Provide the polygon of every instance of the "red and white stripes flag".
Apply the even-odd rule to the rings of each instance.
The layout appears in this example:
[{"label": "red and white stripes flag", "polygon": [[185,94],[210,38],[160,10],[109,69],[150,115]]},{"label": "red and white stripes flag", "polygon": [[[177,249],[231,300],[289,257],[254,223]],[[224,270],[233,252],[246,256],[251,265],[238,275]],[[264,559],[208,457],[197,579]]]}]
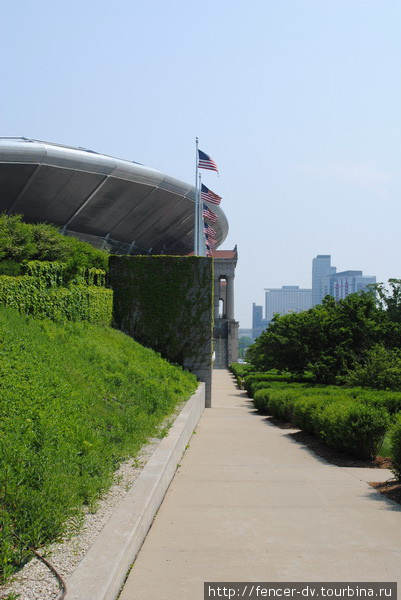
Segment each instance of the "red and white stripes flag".
[{"label": "red and white stripes flag", "polygon": [[203,169],[216,171],[218,174],[218,169],[216,164],[215,162],[210,156],[198,149],[198,167]]},{"label": "red and white stripes flag", "polygon": [[218,219],[217,215],[205,204],[203,204],[203,211],[202,213],[204,218],[209,220],[213,223],[215,223]]},{"label": "red and white stripes flag", "polygon": [[202,201],[206,201],[213,204],[218,205],[220,205],[222,198],[213,192],[209,189],[202,183],[201,186],[201,197]]}]

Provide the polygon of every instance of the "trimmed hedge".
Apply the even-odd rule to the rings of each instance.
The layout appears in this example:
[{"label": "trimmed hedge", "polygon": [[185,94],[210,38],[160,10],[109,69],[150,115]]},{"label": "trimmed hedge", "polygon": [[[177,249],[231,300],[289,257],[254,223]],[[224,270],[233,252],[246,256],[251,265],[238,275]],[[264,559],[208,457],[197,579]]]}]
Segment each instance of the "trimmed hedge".
[{"label": "trimmed hedge", "polygon": [[289,378],[288,384],[286,381],[287,376],[270,373],[252,373],[245,378],[245,388],[247,389],[249,397],[255,397],[255,393],[259,390],[264,389],[276,389],[283,386],[289,386],[295,389],[303,389],[305,394],[311,395],[314,394],[329,396],[340,395],[349,399],[355,399],[369,406],[374,406],[378,408],[384,408],[392,417],[401,411],[401,392],[391,391],[375,390],[358,387],[348,388],[332,385],[323,386],[309,381],[300,382],[294,379]]},{"label": "trimmed hedge", "polygon": [[318,421],[320,428],[319,437],[329,445],[364,458],[368,458],[376,456],[390,424],[390,419],[386,410],[363,404],[357,401],[347,401],[337,402],[333,401],[321,409]]},{"label": "trimmed hedge", "polygon": [[230,363],[229,368],[233,374],[237,377],[243,377],[251,372],[254,368],[250,364]]},{"label": "trimmed hedge", "polygon": [[392,417],[401,411],[401,392],[376,390],[372,390],[360,388],[351,388],[346,390],[345,390],[350,396],[355,398],[368,405],[375,406],[379,408],[385,408]]},{"label": "trimmed hedge", "polygon": [[385,408],[367,404],[353,398],[339,390],[315,388],[316,389],[288,388],[284,389],[262,389],[255,392],[254,405],[262,412],[270,414],[280,419],[293,422],[298,427],[316,435],[329,445],[336,448],[364,458],[375,456],[390,425],[390,416]]},{"label": "trimmed hedge", "polygon": [[243,378],[252,371],[253,367],[251,365],[247,364],[231,363],[229,366],[230,371],[233,373],[236,379],[238,387],[243,390]]},{"label": "trimmed hedge", "polygon": [[250,398],[253,397],[259,383],[263,382],[269,384],[279,382],[283,384],[312,383],[311,377],[304,377],[298,378],[286,373],[280,373],[276,370],[272,370],[267,372],[252,372],[245,376],[244,381],[244,386]]}]

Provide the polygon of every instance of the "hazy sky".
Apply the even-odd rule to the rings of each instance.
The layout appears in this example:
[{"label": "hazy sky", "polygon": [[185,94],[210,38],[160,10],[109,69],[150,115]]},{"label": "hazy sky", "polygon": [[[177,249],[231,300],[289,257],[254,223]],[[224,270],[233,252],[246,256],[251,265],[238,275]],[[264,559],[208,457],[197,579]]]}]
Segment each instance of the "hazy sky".
[{"label": "hazy sky", "polygon": [[194,182],[194,142],[198,135],[201,149],[212,156],[220,168],[220,177],[205,171],[204,183],[224,198],[221,206],[229,219],[230,233],[222,248],[238,247],[239,259],[236,278],[236,315],[241,327],[250,327],[252,302],[263,303],[263,288],[290,285],[311,286],[311,262],[316,254],[330,254],[338,270],[359,269],[381,281],[401,276],[401,178],[400,174],[401,104],[401,0],[201,0],[146,0],[0,0],[1,52],[0,136],[22,136],[85,147],[99,152],[146,164],[187,182]]}]

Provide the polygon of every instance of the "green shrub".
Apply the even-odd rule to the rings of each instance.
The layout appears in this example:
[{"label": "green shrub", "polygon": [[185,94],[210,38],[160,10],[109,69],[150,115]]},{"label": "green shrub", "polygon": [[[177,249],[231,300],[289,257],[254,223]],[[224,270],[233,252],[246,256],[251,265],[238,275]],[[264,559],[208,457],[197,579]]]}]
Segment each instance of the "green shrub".
[{"label": "green shrub", "polygon": [[277,387],[281,387],[284,385],[289,385],[282,382],[275,382],[271,381],[267,380],[269,381],[255,381],[249,385],[251,397],[255,398],[256,391],[263,389],[276,389]]},{"label": "green shrub", "polygon": [[392,470],[397,479],[401,481],[401,414],[397,416],[397,421],[395,425],[392,429],[390,434],[392,449]]},{"label": "green shrub", "polygon": [[401,349],[396,349],[390,350],[381,345],[376,345],[366,353],[362,363],[356,363],[351,370],[348,371],[347,375],[341,378],[341,382],[349,386],[359,386],[381,390],[394,390],[401,391]]},{"label": "green shrub", "polygon": [[259,412],[263,414],[268,414],[268,410],[270,394],[271,389],[262,389],[256,391],[254,395],[253,400],[254,405]]},{"label": "green shrub", "polygon": [[394,416],[401,411],[401,393],[399,392],[392,391],[372,390],[360,388],[352,388],[347,391],[351,397],[355,398],[365,404],[386,409],[390,416]]},{"label": "green shrub", "polygon": [[252,371],[253,367],[248,364],[232,363],[229,366],[230,371],[233,373],[236,379],[238,387],[242,390],[243,382],[243,378]]},{"label": "green shrub", "polygon": [[247,392],[249,397],[252,397],[253,391],[253,385],[260,382],[266,382],[281,381],[285,382],[289,379],[288,376],[276,374],[278,373],[274,371],[269,372],[252,372],[245,376],[244,381],[244,387]]},{"label": "green shrub", "polygon": [[293,415],[294,407],[299,391],[293,390],[278,389],[276,390],[272,390],[268,405],[272,415],[281,420],[288,422],[293,422]]},{"label": "green shrub", "polygon": [[[317,395],[303,396],[299,397],[295,403],[293,409],[293,421],[296,426],[303,430],[316,435],[320,435],[321,423],[321,416],[330,399],[328,397]],[[333,397],[331,397],[331,401],[333,401]]]},{"label": "green shrub", "polygon": [[259,389],[255,392],[254,399],[255,406],[259,411],[293,423],[298,427],[316,435],[329,445],[357,456],[367,458],[376,454],[389,427],[390,421],[389,413],[385,408],[372,405],[351,397],[349,390],[343,390],[339,388],[310,388],[299,385],[294,387],[287,386],[280,388]]},{"label": "green shrub", "polygon": [[312,382],[311,376],[307,375],[303,377],[296,377],[286,373],[280,373],[275,370],[270,370],[272,371],[259,373],[260,372],[252,372],[245,376],[244,381],[244,386],[250,398],[252,398],[256,389],[260,389],[257,386],[261,383],[273,384],[277,383],[293,385],[294,384],[299,384],[303,383],[308,384]]},{"label": "green shrub", "polygon": [[[298,376],[303,375],[307,370],[312,372],[316,381],[323,383],[334,383],[337,377],[346,374],[353,366],[355,362],[377,343],[399,345],[400,334],[399,319],[397,324],[390,321],[389,314],[378,305],[376,294],[372,291],[368,293],[351,294],[337,303],[332,296],[326,296],[320,304],[306,311],[281,315],[275,315],[269,326],[248,349],[245,357],[260,371],[274,368],[292,373]],[[398,303],[400,296],[401,282],[396,283]],[[399,307],[397,311],[398,317],[401,312]]]},{"label": "green shrub", "polygon": [[[193,375],[167,363],[151,350],[143,348],[131,338],[111,328],[93,326],[86,322],[58,324],[45,319],[39,321],[0,306],[0,373],[1,391],[0,414],[0,575],[8,577],[27,556],[27,545],[37,547],[63,534],[68,520],[79,517],[82,505],[92,505],[111,482],[114,470],[122,459],[135,455],[148,438],[155,435],[162,420],[174,411],[177,404],[187,399],[198,385]],[[11,534],[14,530],[22,541],[18,542]],[[107,291],[95,288],[97,293]]]},{"label": "green shrub", "polygon": [[279,419],[287,421],[292,421],[294,402],[301,390],[292,389],[287,387],[280,387],[276,388],[272,387],[270,388],[257,390],[253,399],[255,407],[262,413],[271,415]]},{"label": "green shrub", "polygon": [[34,283],[39,287],[44,287],[67,286],[71,284],[78,285],[86,285],[100,287],[106,286],[106,271],[102,269],[81,267],[76,270],[71,268],[68,264],[57,261],[50,262],[48,261],[29,261],[20,265],[22,274],[28,275],[34,279]]},{"label": "green shrub", "polygon": [[44,288],[61,286],[66,283],[66,271],[67,269],[66,264],[58,261],[51,262],[45,261],[29,261],[22,264],[22,273],[30,277],[32,281],[37,287]]},{"label": "green shrub", "polygon": [[55,269],[47,271],[47,275],[42,277],[31,277],[27,275],[15,277],[5,276],[0,276],[0,305],[17,309],[20,313],[33,315],[38,317],[43,316],[59,322],[66,320],[74,321],[85,320],[95,324],[102,324],[111,325],[112,321],[113,301],[113,292],[109,289],[83,285],[72,285],[67,288],[55,287],[60,279],[61,275],[56,263],[53,263]]},{"label": "green shrub", "polygon": [[246,364],[235,363],[231,363],[229,366],[230,371],[237,377],[243,377],[249,373],[253,369],[252,365]]},{"label": "green shrub", "polygon": [[15,261],[9,260],[2,260],[4,261],[0,261],[0,275],[16,276],[21,274],[22,268],[22,264]]},{"label": "green shrub", "polygon": [[68,263],[70,270],[76,272],[82,267],[89,268],[99,268],[107,271],[108,265],[108,254],[104,251],[95,248],[89,244],[72,237],[63,236],[54,225],[46,224],[32,224],[24,223],[21,215],[11,215],[1,214],[0,219],[0,261],[13,261],[19,263],[32,260],[49,261],[57,261]]},{"label": "green shrub", "polygon": [[329,445],[364,458],[374,457],[377,453],[379,447],[390,424],[389,416],[386,410],[363,404],[357,401],[348,400],[329,403],[321,415],[321,430],[320,437]]}]

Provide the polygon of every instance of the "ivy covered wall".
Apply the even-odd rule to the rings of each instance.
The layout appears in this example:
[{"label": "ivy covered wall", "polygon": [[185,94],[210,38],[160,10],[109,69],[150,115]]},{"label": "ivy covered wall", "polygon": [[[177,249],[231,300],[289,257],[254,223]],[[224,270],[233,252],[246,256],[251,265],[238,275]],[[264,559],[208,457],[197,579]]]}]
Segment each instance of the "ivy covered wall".
[{"label": "ivy covered wall", "polygon": [[111,256],[109,260],[109,282],[114,292],[114,321],[116,326],[136,339],[139,343],[152,348],[170,361],[180,365],[197,375],[200,380],[206,382],[206,406],[210,406],[211,390],[213,306],[213,262],[210,258],[196,257],[152,256]]},{"label": "ivy covered wall", "polygon": [[14,276],[0,275],[0,305],[19,310],[19,312],[37,317],[46,317],[56,321],[88,321],[94,324],[111,326],[112,322],[113,291],[105,288],[106,272],[100,269],[81,269],[72,276],[66,264],[60,262],[32,261],[22,265],[23,275]]}]

